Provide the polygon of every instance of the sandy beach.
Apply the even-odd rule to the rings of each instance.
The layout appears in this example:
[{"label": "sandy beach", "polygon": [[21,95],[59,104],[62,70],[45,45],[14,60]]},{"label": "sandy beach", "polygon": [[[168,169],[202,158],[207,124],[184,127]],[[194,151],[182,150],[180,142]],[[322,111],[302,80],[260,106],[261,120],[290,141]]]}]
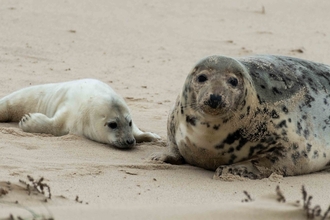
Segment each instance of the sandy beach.
[{"label": "sandy beach", "polygon": [[[135,1],[77,0],[44,1],[40,0],[2,0],[0,6],[0,98],[20,89],[32,85],[86,78],[95,78],[107,83],[126,100],[135,122],[141,129],[154,132],[161,136],[162,141],[138,144],[133,150],[121,150],[74,135],[57,137],[50,135],[26,133],[19,128],[17,123],[0,123],[0,189],[12,189],[8,194],[0,193],[0,219],[10,219],[10,214],[17,220],[19,216],[25,219],[56,219],[222,219],[308,219],[303,209],[302,184],[312,197],[311,208],[320,205],[323,215],[330,205],[329,185],[330,177],[328,170],[307,175],[291,177],[272,176],[263,180],[235,179],[228,181],[213,179],[213,172],[188,165],[173,165],[150,162],[150,154],[165,150],[167,132],[166,125],[168,113],[183,85],[185,78],[195,64],[203,57],[215,54],[237,57],[258,54],[274,54],[292,56],[323,63],[330,64],[330,1],[285,0],[191,1],[139,0]],[[25,185],[33,183],[27,179],[28,174],[36,181],[42,177],[51,190],[51,200],[46,189],[45,195],[33,191],[29,193]],[[286,202],[277,202],[277,185],[286,198]],[[250,195],[250,200],[243,190]]]}]

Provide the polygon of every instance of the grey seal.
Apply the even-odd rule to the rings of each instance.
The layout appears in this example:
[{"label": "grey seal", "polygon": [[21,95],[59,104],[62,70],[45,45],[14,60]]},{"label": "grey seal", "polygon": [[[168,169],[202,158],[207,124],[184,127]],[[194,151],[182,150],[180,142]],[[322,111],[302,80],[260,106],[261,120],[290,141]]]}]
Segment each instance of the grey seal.
[{"label": "grey seal", "polygon": [[198,62],[187,78],[173,108],[170,112],[168,119],[168,147],[166,152],[153,154],[152,159],[174,164],[188,163],[192,165],[215,171],[215,177],[223,176],[224,172],[254,179],[267,178],[272,172],[285,176],[305,174],[321,170],[329,165],[330,145],[330,66],[323,64],[292,57],[269,55],[260,55],[236,58],[214,55],[205,58]]}]

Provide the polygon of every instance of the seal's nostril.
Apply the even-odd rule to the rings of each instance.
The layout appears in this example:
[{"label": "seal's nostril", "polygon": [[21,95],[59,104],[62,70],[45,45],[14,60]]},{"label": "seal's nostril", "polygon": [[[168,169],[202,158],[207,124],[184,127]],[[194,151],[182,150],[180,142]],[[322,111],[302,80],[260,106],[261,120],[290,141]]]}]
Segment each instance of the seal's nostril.
[{"label": "seal's nostril", "polygon": [[126,140],[126,144],[129,145],[133,145],[135,142],[135,140],[133,139],[129,139],[131,140]]},{"label": "seal's nostril", "polygon": [[217,95],[211,94],[209,99],[208,103],[207,103],[210,107],[215,109],[215,108],[219,107],[222,101],[222,97],[219,95]]}]

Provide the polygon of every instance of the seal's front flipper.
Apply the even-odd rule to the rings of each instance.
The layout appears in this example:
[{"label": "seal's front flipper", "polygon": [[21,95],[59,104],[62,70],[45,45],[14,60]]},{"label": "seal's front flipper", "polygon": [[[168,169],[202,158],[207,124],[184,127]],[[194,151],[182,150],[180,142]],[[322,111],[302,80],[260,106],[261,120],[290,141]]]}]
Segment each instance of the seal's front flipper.
[{"label": "seal's front flipper", "polygon": [[51,133],[50,129],[51,129],[52,124],[52,120],[45,115],[40,113],[30,113],[23,116],[19,123],[19,126],[23,131],[33,133]]},{"label": "seal's front flipper", "polygon": [[154,133],[150,132],[145,132],[141,131],[133,122],[133,132],[134,138],[135,138],[137,143],[144,142],[150,142],[160,140],[161,138],[160,136]]},{"label": "seal's front flipper", "polygon": [[167,147],[166,152],[158,152],[151,155],[151,160],[154,161],[158,161],[173,164],[177,165],[184,164],[185,162],[184,158],[182,156],[179,151],[177,146],[171,142],[169,142],[169,146]]},{"label": "seal's front flipper", "polygon": [[263,167],[259,167],[257,164],[258,162],[253,160],[251,161],[246,161],[234,164],[229,165],[225,165],[219,166],[216,170],[213,178],[216,179],[223,177],[228,174],[234,175],[238,175],[238,176],[247,178],[252,179],[261,179],[266,178],[270,176],[272,172],[271,170]]},{"label": "seal's front flipper", "polygon": [[60,136],[69,133],[63,129],[64,123],[61,123],[61,120],[57,117],[50,118],[45,115],[41,113],[30,113],[23,116],[19,123],[19,126],[23,131],[33,133],[42,133],[51,134],[56,136]]}]

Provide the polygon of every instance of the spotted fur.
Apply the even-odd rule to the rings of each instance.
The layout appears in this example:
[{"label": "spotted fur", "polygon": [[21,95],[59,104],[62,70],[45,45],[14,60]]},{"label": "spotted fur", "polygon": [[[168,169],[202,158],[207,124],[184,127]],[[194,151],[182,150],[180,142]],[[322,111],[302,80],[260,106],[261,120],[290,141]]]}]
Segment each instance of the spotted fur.
[{"label": "spotted fur", "polygon": [[329,164],[330,144],[330,66],[290,57],[266,55],[261,55],[236,59],[222,56],[211,56],[201,60],[187,77],[182,91],[169,115],[168,124],[168,152],[154,155],[152,159],[177,164],[187,163],[210,170],[216,170],[216,175],[221,177],[224,169],[233,174],[253,178],[263,178],[269,176],[273,172],[286,176],[304,174],[322,170]]}]

